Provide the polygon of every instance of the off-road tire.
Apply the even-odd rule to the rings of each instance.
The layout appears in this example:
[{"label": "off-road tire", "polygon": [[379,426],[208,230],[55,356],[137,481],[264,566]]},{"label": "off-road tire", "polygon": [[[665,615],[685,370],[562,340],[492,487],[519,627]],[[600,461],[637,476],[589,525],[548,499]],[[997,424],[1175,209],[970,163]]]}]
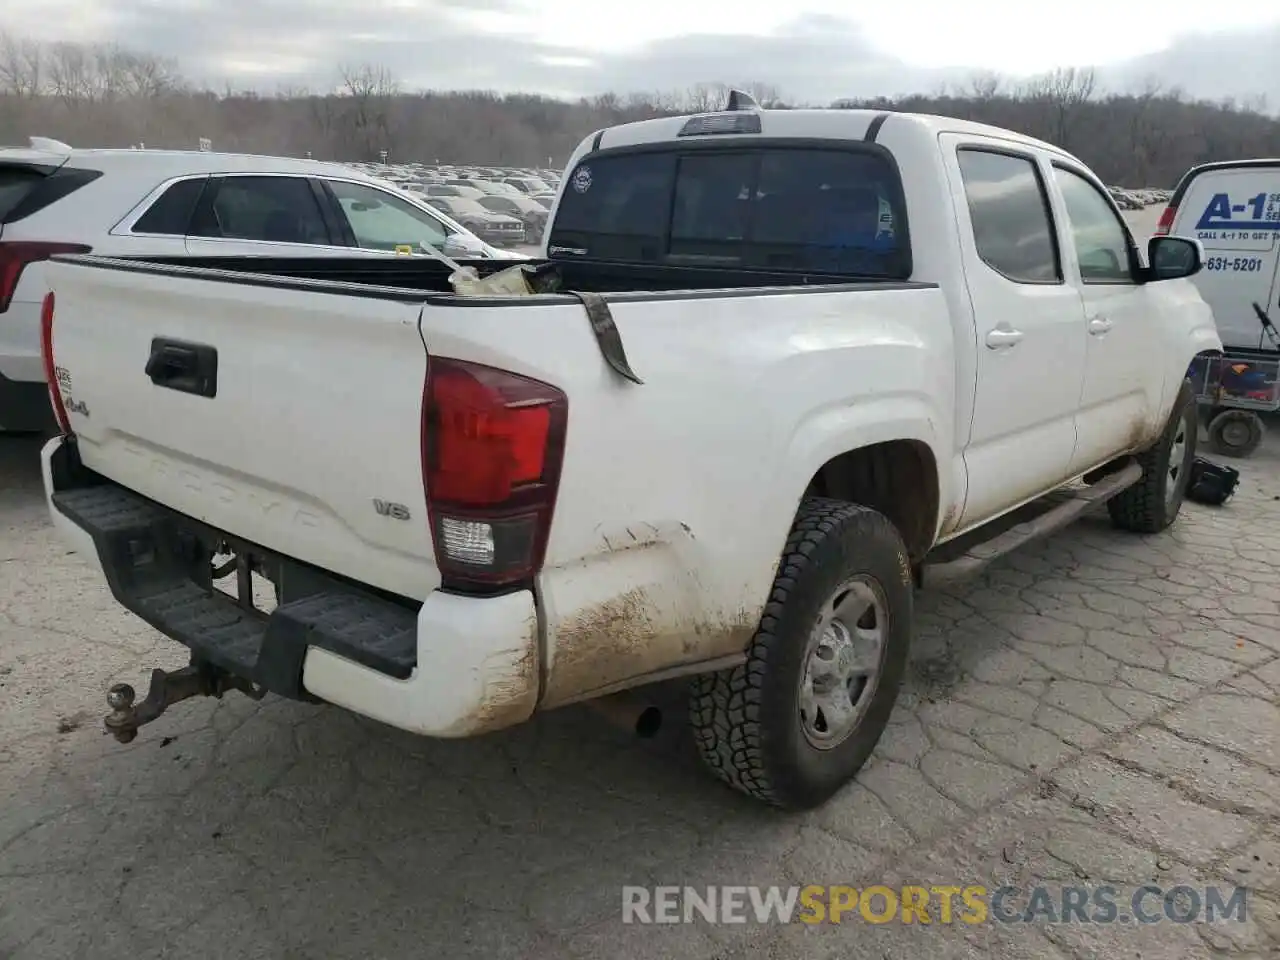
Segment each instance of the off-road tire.
[{"label": "off-road tire", "polygon": [[[1158,533],[1169,527],[1177,517],[1183,502],[1192,464],[1195,458],[1199,426],[1195,397],[1190,382],[1186,381],[1181,388],[1170,417],[1158,440],[1135,458],[1143,469],[1142,478],[1135,484],[1110,499],[1106,505],[1115,528],[1142,534]],[[1185,443],[1182,453],[1182,463],[1175,480],[1170,477],[1171,461],[1175,440],[1180,429],[1185,431]],[[1167,494],[1169,484],[1175,482],[1179,487],[1171,498]]]},{"label": "off-road tire", "polygon": [[[1226,409],[1216,415],[1208,424],[1207,433],[1209,444],[1216,453],[1233,458],[1245,458],[1254,453],[1262,442],[1266,430],[1261,419],[1255,412],[1241,409]],[[1232,443],[1227,440],[1227,430],[1234,425],[1243,425],[1248,431],[1246,437],[1242,442]]]},{"label": "off-road tire", "polygon": [[[898,530],[885,516],[866,507],[824,498],[807,498],[801,505],[787,541],[761,622],[741,666],[695,678],[691,695],[691,723],[701,755],[713,774],[737,790],[779,808],[808,809],[822,804],[857,774],[881,737],[901,685],[912,634],[913,588],[909,556]],[[859,575],[873,579],[882,591],[888,620],[878,685],[859,725],[839,745],[825,751],[812,747],[800,727],[800,689],[808,640],[823,605],[841,584]]]}]

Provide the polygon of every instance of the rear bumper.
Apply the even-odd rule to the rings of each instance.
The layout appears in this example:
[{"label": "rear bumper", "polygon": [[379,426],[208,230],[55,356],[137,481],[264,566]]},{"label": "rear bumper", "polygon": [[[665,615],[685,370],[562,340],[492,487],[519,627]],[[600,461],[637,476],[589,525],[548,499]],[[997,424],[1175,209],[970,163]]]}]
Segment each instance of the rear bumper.
[{"label": "rear bumper", "polygon": [[[434,592],[422,603],[391,597],[223,533],[144,498],[82,467],[74,443],[60,436],[48,442],[41,453],[44,482],[52,521],[67,544],[102,571],[117,601],[165,635],[189,648],[194,659],[208,662],[288,698],[326,701],[411,732],[438,737],[465,737],[517,724],[533,714],[539,688],[537,616],[531,591],[522,591],[494,598],[470,598]],[[222,543],[255,562],[276,586],[278,605],[262,613],[215,588],[210,577],[210,560]]]}]

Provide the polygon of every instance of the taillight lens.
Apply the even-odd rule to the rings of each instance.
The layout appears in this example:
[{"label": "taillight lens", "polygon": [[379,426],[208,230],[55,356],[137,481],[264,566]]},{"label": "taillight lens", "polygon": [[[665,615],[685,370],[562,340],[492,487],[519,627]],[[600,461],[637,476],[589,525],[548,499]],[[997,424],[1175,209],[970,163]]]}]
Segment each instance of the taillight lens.
[{"label": "taillight lens", "polygon": [[1172,228],[1176,213],[1176,207],[1170,204],[1164,210],[1161,215],[1155,230],[1154,235],[1159,236],[1164,236],[1169,234]]},{"label": "taillight lens", "polygon": [[48,292],[44,297],[41,310],[41,348],[44,371],[51,404],[61,434],[68,436],[72,434],[61,391],[57,368],[54,360],[53,345],[53,331],[55,296],[53,292]]},{"label": "taillight lens", "polygon": [[424,483],[437,563],[447,587],[490,589],[524,581],[536,574],[543,562],[562,464],[568,407],[566,394],[551,385],[488,366],[433,356],[428,363],[423,405],[421,445]]},{"label": "taillight lens", "polygon": [[90,253],[91,247],[81,244],[50,242],[0,241],[0,313],[7,311],[14,295],[22,273],[29,264],[45,260],[56,254],[67,253]]}]

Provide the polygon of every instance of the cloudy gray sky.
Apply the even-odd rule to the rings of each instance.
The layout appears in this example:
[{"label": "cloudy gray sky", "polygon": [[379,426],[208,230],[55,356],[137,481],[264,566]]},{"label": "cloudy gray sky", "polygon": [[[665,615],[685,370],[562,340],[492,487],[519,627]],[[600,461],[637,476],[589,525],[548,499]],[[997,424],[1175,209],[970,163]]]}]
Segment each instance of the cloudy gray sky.
[{"label": "cloudy gray sky", "polygon": [[701,82],[768,81],[792,99],[808,102],[930,89],[983,68],[1017,76],[1069,65],[1097,65],[1113,87],[1152,75],[1202,97],[1267,95],[1280,106],[1280,0],[1239,0],[1217,5],[1197,0],[1082,0],[1044,6],[1033,16],[1024,0],[907,0],[857,5],[844,0],[333,0],[2,0],[0,30],[44,40],[113,41],[175,57],[186,74],[202,81],[268,89],[282,85],[332,85],[338,63],[374,62],[387,66],[410,88],[476,88],[538,91],[566,97],[597,92],[679,89]]}]

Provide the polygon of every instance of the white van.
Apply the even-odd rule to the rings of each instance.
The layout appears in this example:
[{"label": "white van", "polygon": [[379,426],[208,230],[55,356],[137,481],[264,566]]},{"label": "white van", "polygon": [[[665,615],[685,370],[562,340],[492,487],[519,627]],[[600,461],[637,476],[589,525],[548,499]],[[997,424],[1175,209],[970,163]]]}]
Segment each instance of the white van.
[{"label": "white van", "polygon": [[1261,324],[1255,303],[1280,327],[1280,280],[1277,269],[1280,258],[1280,159],[1253,159],[1210,163],[1192,168],[1180,180],[1156,228],[1156,235],[1194,236],[1202,242],[1206,253],[1205,267],[1193,280],[1214,313],[1221,339],[1226,348],[1274,349]]}]

